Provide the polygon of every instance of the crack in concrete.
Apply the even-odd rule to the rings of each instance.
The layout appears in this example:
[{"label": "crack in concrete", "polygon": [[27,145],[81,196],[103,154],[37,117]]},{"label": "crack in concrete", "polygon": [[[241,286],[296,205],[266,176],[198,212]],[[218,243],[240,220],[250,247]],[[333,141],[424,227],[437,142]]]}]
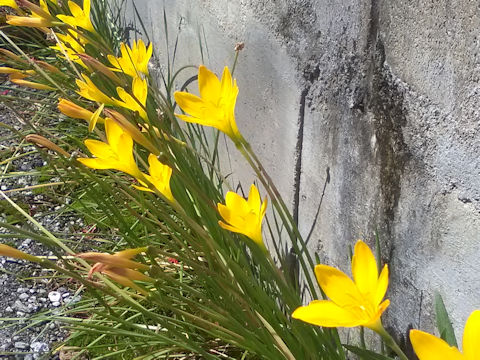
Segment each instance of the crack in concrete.
[{"label": "crack in concrete", "polygon": [[303,139],[304,135],[304,128],[305,110],[306,98],[310,89],[309,85],[302,90],[300,98],[300,104],[298,122],[298,126],[297,141],[295,149],[295,158],[294,181],[294,186],[293,209],[293,219],[298,226],[299,200],[300,202],[300,188],[302,168]]}]

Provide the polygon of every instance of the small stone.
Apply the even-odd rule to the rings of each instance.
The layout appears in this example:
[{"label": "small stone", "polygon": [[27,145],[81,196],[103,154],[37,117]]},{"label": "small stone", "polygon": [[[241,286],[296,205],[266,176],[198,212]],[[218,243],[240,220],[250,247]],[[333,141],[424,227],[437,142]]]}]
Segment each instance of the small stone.
[{"label": "small stone", "polygon": [[47,299],[42,297],[37,299],[39,300],[38,301],[43,303],[47,302]]},{"label": "small stone", "polygon": [[30,349],[35,353],[49,352],[49,347],[47,343],[36,341],[38,342],[32,342],[30,345]]},{"label": "small stone", "polygon": [[48,294],[49,301],[50,300],[53,304],[55,302],[59,302],[61,298],[61,294],[60,293],[56,291],[53,291]]},{"label": "small stone", "polygon": [[36,292],[36,289],[32,289],[34,288],[30,289],[29,288],[29,292],[32,294]]},{"label": "small stone", "polygon": [[13,308],[17,309],[17,310],[25,312],[27,309],[27,308],[20,300],[16,300],[14,303]]},{"label": "small stone", "polygon": [[2,185],[0,188],[3,192],[4,191],[8,189],[9,188],[5,185]]},{"label": "small stone", "polygon": [[26,293],[22,293],[19,295],[19,299],[22,301],[24,301],[28,299],[29,297],[30,296]]},{"label": "small stone", "polygon": [[27,292],[28,289],[20,287],[17,289],[18,294],[19,293],[23,293]]},{"label": "small stone", "polygon": [[18,349],[26,349],[30,346],[25,342],[18,341],[20,342],[14,342],[14,347]]},{"label": "small stone", "polygon": [[62,298],[66,298],[70,296],[70,293],[68,292],[66,292],[62,294]]},{"label": "small stone", "polygon": [[33,239],[27,239],[23,241],[21,245],[23,247],[27,247],[31,244],[32,240]]},{"label": "small stone", "polygon": [[5,312],[10,313],[14,312],[13,311],[13,309],[9,306],[8,305],[5,309]]},{"label": "small stone", "polygon": [[16,314],[18,317],[24,317],[25,316],[25,312],[19,311],[17,311]]},{"label": "small stone", "polygon": [[58,307],[62,304],[60,302],[56,301],[54,302],[52,302],[52,306],[57,307]]}]

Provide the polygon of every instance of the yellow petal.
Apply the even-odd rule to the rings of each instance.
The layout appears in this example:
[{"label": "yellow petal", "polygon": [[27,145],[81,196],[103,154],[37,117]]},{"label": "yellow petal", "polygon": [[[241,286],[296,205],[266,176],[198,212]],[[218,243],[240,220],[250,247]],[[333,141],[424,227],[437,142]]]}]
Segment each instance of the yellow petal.
[{"label": "yellow petal", "polygon": [[374,303],[375,305],[380,304],[380,303],[383,299],[385,296],[388,287],[389,279],[389,270],[387,264],[385,264],[381,272],[377,282],[376,289],[374,297]]},{"label": "yellow petal", "polygon": [[315,268],[315,273],[320,286],[328,297],[339,306],[343,307],[363,305],[364,301],[362,296],[358,290],[357,286],[353,282],[345,273],[335,268],[325,265],[317,265]]},{"label": "yellow petal", "polygon": [[105,130],[107,138],[108,144],[112,147],[113,151],[117,151],[117,150],[125,145],[121,144],[120,143],[120,138],[124,132],[124,131],[113,119],[107,118],[105,122]]},{"label": "yellow petal", "polygon": [[174,95],[175,100],[180,108],[186,113],[194,117],[201,119],[204,117],[205,111],[205,105],[203,100],[197,96],[186,92],[180,92],[176,91]]},{"label": "yellow petal", "polygon": [[226,194],[225,200],[226,206],[231,209],[232,212],[238,214],[244,214],[249,213],[250,209],[246,200],[241,196],[234,192],[230,191]]},{"label": "yellow petal", "polygon": [[101,104],[101,105],[92,115],[90,119],[89,120],[89,126],[88,128],[89,132],[92,132],[96,125],[96,124],[100,117],[101,112],[102,113],[105,104]]},{"label": "yellow petal", "polygon": [[237,228],[223,222],[224,221],[219,220],[218,222],[219,226],[226,230],[228,230],[237,233],[241,233],[240,229]]},{"label": "yellow petal", "polygon": [[362,324],[362,325],[371,329],[377,332],[378,334],[379,325],[381,325],[381,323],[380,319],[384,311],[388,308],[390,304],[390,299],[389,301],[388,299],[383,302],[375,309],[377,313],[371,314],[366,313],[365,315],[370,316],[366,323]]},{"label": "yellow petal", "polygon": [[105,162],[104,160],[96,158],[78,158],[77,161],[90,168],[95,169],[105,170],[106,169],[112,169],[111,163]]},{"label": "yellow petal", "polygon": [[263,202],[261,206],[260,212],[260,216],[263,220],[264,215],[265,215],[268,203],[268,201],[267,197],[265,197]]},{"label": "yellow petal", "polygon": [[331,301],[322,300],[313,301],[307,306],[303,306],[298,308],[293,312],[292,317],[315,325],[327,327],[354,327],[362,324],[362,319],[355,314],[339,306]]},{"label": "yellow petal", "polygon": [[91,0],[84,0],[83,7],[83,12],[88,16],[90,14],[91,4]]},{"label": "yellow petal", "polygon": [[200,95],[205,101],[213,103],[217,105],[220,98],[221,83],[215,74],[204,66],[200,65],[198,73],[198,79],[199,89]]},{"label": "yellow petal", "polygon": [[232,78],[229,70],[227,66],[225,66],[224,69],[222,76],[221,83],[221,95],[223,98],[227,98],[230,96],[232,89]]},{"label": "yellow petal", "polygon": [[92,154],[98,158],[103,159],[108,159],[115,160],[116,156],[111,147],[107,144],[103,142],[97,140],[87,139],[84,143],[88,149]]},{"label": "yellow petal", "polygon": [[6,6],[11,7],[15,9],[19,9],[18,5],[16,4],[15,0],[0,0],[0,6]]},{"label": "yellow petal", "polygon": [[248,207],[258,213],[260,212],[261,205],[261,201],[258,189],[256,187],[254,184],[252,184],[249,192],[248,199],[247,204],[248,202]]},{"label": "yellow petal", "polygon": [[221,216],[225,221],[230,222],[231,216],[232,215],[230,209],[226,206],[220,203],[218,203],[217,206],[218,211]]},{"label": "yellow petal", "polygon": [[83,11],[81,7],[74,2],[72,1],[68,1],[68,5],[71,12],[74,17],[78,17],[83,16]]},{"label": "yellow petal", "polygon": [[463,353],[466,359],[467,360],[476,360],[480,359],[480,310],[475,310],[469,317],[465,325],[463,337]]},{"label": "yellow petal", "polygon": [[352,260],[352,272],[353,278],[360,292],[365,295],[373,301],[373,298],[377,288],[378,270],[375,258],[371,250],[363,241],[359,240],[355,245],[354,254]]},{"label": "yellow petal", "polygon": [[439,360],[443,359],[447,360],[465,360],[461,353],[454,347],[450,347],[445,341],[427,333],[417,330],[410,330],[410,339],[414,350],[419,359],[420,360]]},{"label": "yellow petal", "polygon": [[146,105],[146,102],[148,94],[148,84],[146,79],[142,79],[139,77],[135,77],[133,81],[132,86],[133,93],[138,102],[144,106]]}]

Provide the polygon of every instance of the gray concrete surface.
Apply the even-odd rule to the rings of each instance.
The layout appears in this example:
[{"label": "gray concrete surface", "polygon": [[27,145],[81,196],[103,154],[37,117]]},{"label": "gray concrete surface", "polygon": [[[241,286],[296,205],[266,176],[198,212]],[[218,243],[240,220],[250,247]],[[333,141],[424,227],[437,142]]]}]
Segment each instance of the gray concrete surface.
[{"label": "gray concrete surface", "polygon": [[[295,213],[312,252],[318,252],[322,261],[348,270],[347,247],[362,237],[372,245],[377,230],[382,244],[383,260],[391,265],[391,283],[388,294],[392,304],[385,317],[400,338],[410,326],[430,331],[433,327],[432,299],[435,291],[442,293],[459,338],[470,311],[480,308],[480,189],[479,55],[480,6],[469,0],[424,2],[408,1],[298,0],[294,1],[212,0],[136,0],[137,7],[151,31],[160,58],[166,54],[163,15],[164,8],[169,20],[169,42],[171,50],[178,32],[179,39],[176,66],[204,63],[218,72],[233,61],[233,47],[238,40],[246,42],[235,75],[241,90],[236,113],[239,128],[251,142]],[[230,145],[230,159],[235,178],[249,183],[253,177]],[[201,53],[198,38],[206,45]]]}]

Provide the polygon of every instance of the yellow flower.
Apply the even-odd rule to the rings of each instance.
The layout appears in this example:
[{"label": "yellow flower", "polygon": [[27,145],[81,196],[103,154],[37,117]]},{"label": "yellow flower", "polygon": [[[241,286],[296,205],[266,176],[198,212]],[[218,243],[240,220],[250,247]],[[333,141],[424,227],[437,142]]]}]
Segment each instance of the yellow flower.
[{"label": "yellow flower", "polygon": [[209,70],[205,66],[200,65],[198,75],[198,80],[200,97],[194,95],[186,92],[175,92],[174,96],[177,103],[182,110],[190,116],[176,114],[177,117],[185,121],[213,127],[223,132],[231,138],[237,144],[243,140],[236,125],[234,112],[238,89],[236,80],[232,80],[228,67],[225,67],[223,73],[221,81]]},{"label": "yellow flower", "polygon": [[79,158],[78,161],[88,167],[95,169],[115,169],[126,173],[136,178],[142,178],[142,174],[136,165],[133,154],[133,140],[130,135],[121,128],[114,120],[107,118],[105,121],[105,130],[108,143],[96,140],[89,139],[85,140],[85,145],[96,158]]},{"label": "yellow flower", "polygon": [[221,227],[232,232],[240,233],[248,237],[265,250],[266,249],[263,242],[262,231],[262,221],[266,212],[267,204],[267,200],[266,196],[262,204],[258,189],[252,183],[247,200],[235,193],[230,191],[226,194],[225,205],[219,203],[217,206],[220,214],[225,222],[221,221],[218,222]]},{"label": "yellow flower", "polygon": [[7,15],[6,17],[7,21],[6,22],[10,25],[16,26],[35,27],[49,27],[53,24],[51,20],[42,18],[40,17],[27,17],[19,16]]},{"label": "yellow flower", "polygon": [[148,75],[148,63],[152,55],[153,49],[151,43],[147,49],[142,39],[137,42],[134,40],[132,48],[122,43],[120,48],[121,52],[121,56],[118,58],[112,55],[108,55],[108,59],[114,68],[112,70],[125,73],[133,77],[140,76],[140,73]]},{"label": "yellow flower", "polygon": [[[59,98],[58,106],[58,110],[63,113],[63,114],[72,118],[85,120],[90,124],[95,114],[92,112],[70,101],[65,99]],[[104,118],[99,117],[96,122],[101,123],[105,122]]]},{"label": "yellow flower", "polygon": [[62,15],[57,15],[58,18],[65,23],[75,28],[80,27],[88,31],[93,33],[95,32],[94,28],[90,19],[90,15],[91,1],[89,0],[84,0],[83,9],[73,1],[68,1],[68,5],[72,16]]},{"label": "yellow flower", "polygon": [[15,16],[7,15],[6,19],[8,24],[16,26],[37,27],[49,27],[55,24],[55,19],[50,13],[46,4],[45,0],[40,0],[39,4],[40,6],[34,4],[26,0],[16,0],[19,4],[26,7],[31,11],[31,17],[23,16]]},{"label": "yellow flower", "polygon": [[40,90],[54,90],[56,89],[52,87],[47,85],[33,82],[21,79],[15,78],[10,78],[10,81],[20,86],[27,87]]},{"label": "yellow flower", "polygon": [[114,105],[114,100],[107,96],[100,90],[97,87],[86,75],[82,74],[81,75],[84,81],[77,79],[76,82],[77,85],[80,90],[76,92],[83,97],[87,99],[108,105]]},{"label": "yellow flower", "polygon": [[121,87],[117,87],[117,92],[118,96],[123,100],[121,101],[116,100],[116,105],[126,108],[133,111],[137,111],[142,119],[147,120],[147,114],[145,110],[146,103],[148,92],[148,87],[147,80],[139,77],[134,77],[132,84],[132,88],[133,96],[128,93]]},{"label": "yellow flower", "polygon": [[420,360],[437,360],[441,359],[454,360],[476,360],[480,359],[480,310],[475,310],[469,317],[465,325],[463,337],[463,354],[455,347],[450,345],[443,340],[432,335],[419,330],[410,330],[410,339],[414,350],[419,359]]},{"label": "yellow flower", "polygon": [[315,325],[327,327],[349,327],[364,326],[378,332],[383,330],[380,317],[389,305],[389,300],[382,301],[387,290],[388,284],[388,268],[386,264],[379,277],[376,261],[373,254],[369,248],[363,241],[359,240],[356,244],[352,261],[353,281],[342,271],[326,265],[317,265],[314,270],[320,287],[331,300],[314,300],[309,305],[297,308],[292,315],[292,317]]},{"label": "yellow flower", "polygon": [[55,33],[55,34],[59,41],[58,41],[57,45],[49,47],[55,50],[68,57],[72,61],[79,64],[85,68],[88,68],[78,56],[78,54],[84,53],[87,42],[83,37],[79,35],[79,34],[75,37],[69,34],[65,35],[63,34]]},{"label": "yellow flower", "polygon": [[[150,175],[144,174],[144,177],[167,199],[171,202],[175,201],[171,191],[170,184],[170,180],[172,173],[172,169],[167,165],[162,164],[157,158],[154,154],[150,154],[148,158],[149,166],[149,171]],[[153,190],[149,189],[145,183],[141,181],[142,186],[134,186],[138,189],[144,191],[154,192]]]},{"label": "yellow flower", "polygon": [[18,10],[19,8],[15,1],[16,0],[0,0],[0,6],[5,6],[13,8]]}]

